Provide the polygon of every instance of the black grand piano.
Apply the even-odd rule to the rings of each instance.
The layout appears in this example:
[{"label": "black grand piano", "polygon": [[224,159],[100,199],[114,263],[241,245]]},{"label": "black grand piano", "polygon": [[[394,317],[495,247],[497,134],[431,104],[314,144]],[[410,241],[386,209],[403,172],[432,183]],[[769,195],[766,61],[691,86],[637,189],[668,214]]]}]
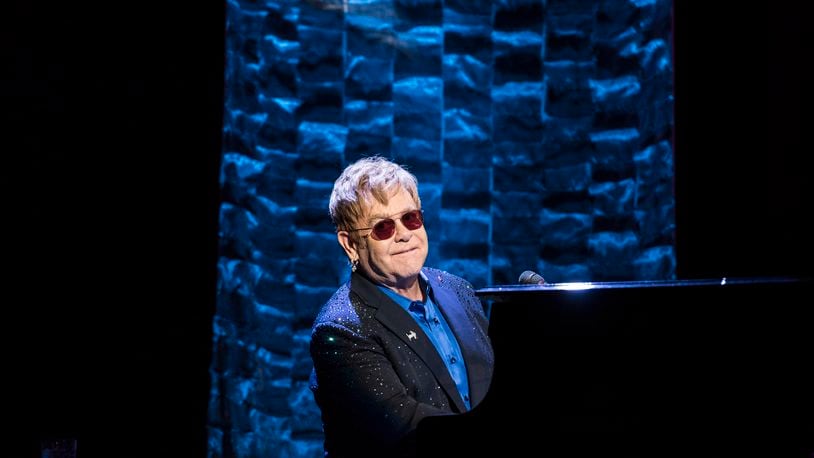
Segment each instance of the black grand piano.
[{"label": "black grand piano", "polygon": [[668,457],[814,457],[814,305],[811,280],[796,278],[706,279],[702,280],[576,283],[495,286],[477,291],[490,308],[490,329],[496,360],[492,387],[482,403],[466,414],[424,419],[417,431],[420,456]]}]

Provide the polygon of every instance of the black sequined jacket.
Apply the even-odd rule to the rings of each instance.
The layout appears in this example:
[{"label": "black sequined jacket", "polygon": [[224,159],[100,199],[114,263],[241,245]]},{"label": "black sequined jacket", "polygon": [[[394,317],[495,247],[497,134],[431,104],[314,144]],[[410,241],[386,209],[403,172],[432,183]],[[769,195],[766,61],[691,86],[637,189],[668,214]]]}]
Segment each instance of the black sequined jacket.
[{"label": "black sequined jacket", "polygon": [[[430,340],[408,313],[389,298],[372,282],[358,272],[352,274],[350,281],[340,288],[322,308],[313,324],[310,348],[314,366],[311,378],[311,388],[322,414],[326,456],[331,458],[345,456],[412,456],[415,451],[415,430],[419,421],[426,416],[463,413],[465,405],[444,363]],[[448,322],[460,345],[467,371],[472,406],[477,405],[485,396],[491,380],[494,356],[487,333],[488,325],[481,303],[468,281],[444,271],[425,267],[423,271],[430,284],[434,301]]]}]

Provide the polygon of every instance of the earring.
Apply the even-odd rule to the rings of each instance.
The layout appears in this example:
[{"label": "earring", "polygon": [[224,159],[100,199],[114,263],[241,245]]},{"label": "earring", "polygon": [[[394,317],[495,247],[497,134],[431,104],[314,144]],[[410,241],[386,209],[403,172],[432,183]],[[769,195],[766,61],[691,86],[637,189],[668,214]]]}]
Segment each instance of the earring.
[{"label": "earring", "polygon": [[350,261],[351,269],[352,272],[356,272],[359,263],[359,259],[358,258]]}]

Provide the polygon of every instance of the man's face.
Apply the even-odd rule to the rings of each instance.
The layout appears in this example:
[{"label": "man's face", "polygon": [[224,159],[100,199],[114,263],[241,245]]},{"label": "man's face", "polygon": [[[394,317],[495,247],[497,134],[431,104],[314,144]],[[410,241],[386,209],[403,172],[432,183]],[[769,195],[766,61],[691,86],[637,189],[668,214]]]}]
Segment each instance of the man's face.
[{"label": "man's face", "polygon": [[418,210],[418,206],[406,190],[399,188],[390,197],[386,206],[376,202],[368,209],[364,219],[358,222],[358,227],[372,227],[383,219],[392,219],[395,223],[395,230],[392,236],[383,240],[377,240],[371,229],[360,231],[361,240],[358,244],[359,268],[371,279],[391,287],[400,288],[411,284],[417,277],[426,259],[428,252],[427,234],[424,226],[410,231],[400,219],[407,211]]}]

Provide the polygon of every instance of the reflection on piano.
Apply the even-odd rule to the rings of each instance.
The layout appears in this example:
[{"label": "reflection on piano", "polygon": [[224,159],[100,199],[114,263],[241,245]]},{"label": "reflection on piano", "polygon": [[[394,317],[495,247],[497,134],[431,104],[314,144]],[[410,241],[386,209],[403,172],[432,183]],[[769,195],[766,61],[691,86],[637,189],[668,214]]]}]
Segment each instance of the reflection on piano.
[{"label": "reflection on piano", "polygon": [[485,401],[466,414],[426,418],[418,426],[419,456],[441,456],[664,457],[792,456],[806,458],[814,457],[814,311],[811,280],[790,278],[625,282],[495,286],[477,291],[490,306],[490,333],[495,352],[495,375]]}]

